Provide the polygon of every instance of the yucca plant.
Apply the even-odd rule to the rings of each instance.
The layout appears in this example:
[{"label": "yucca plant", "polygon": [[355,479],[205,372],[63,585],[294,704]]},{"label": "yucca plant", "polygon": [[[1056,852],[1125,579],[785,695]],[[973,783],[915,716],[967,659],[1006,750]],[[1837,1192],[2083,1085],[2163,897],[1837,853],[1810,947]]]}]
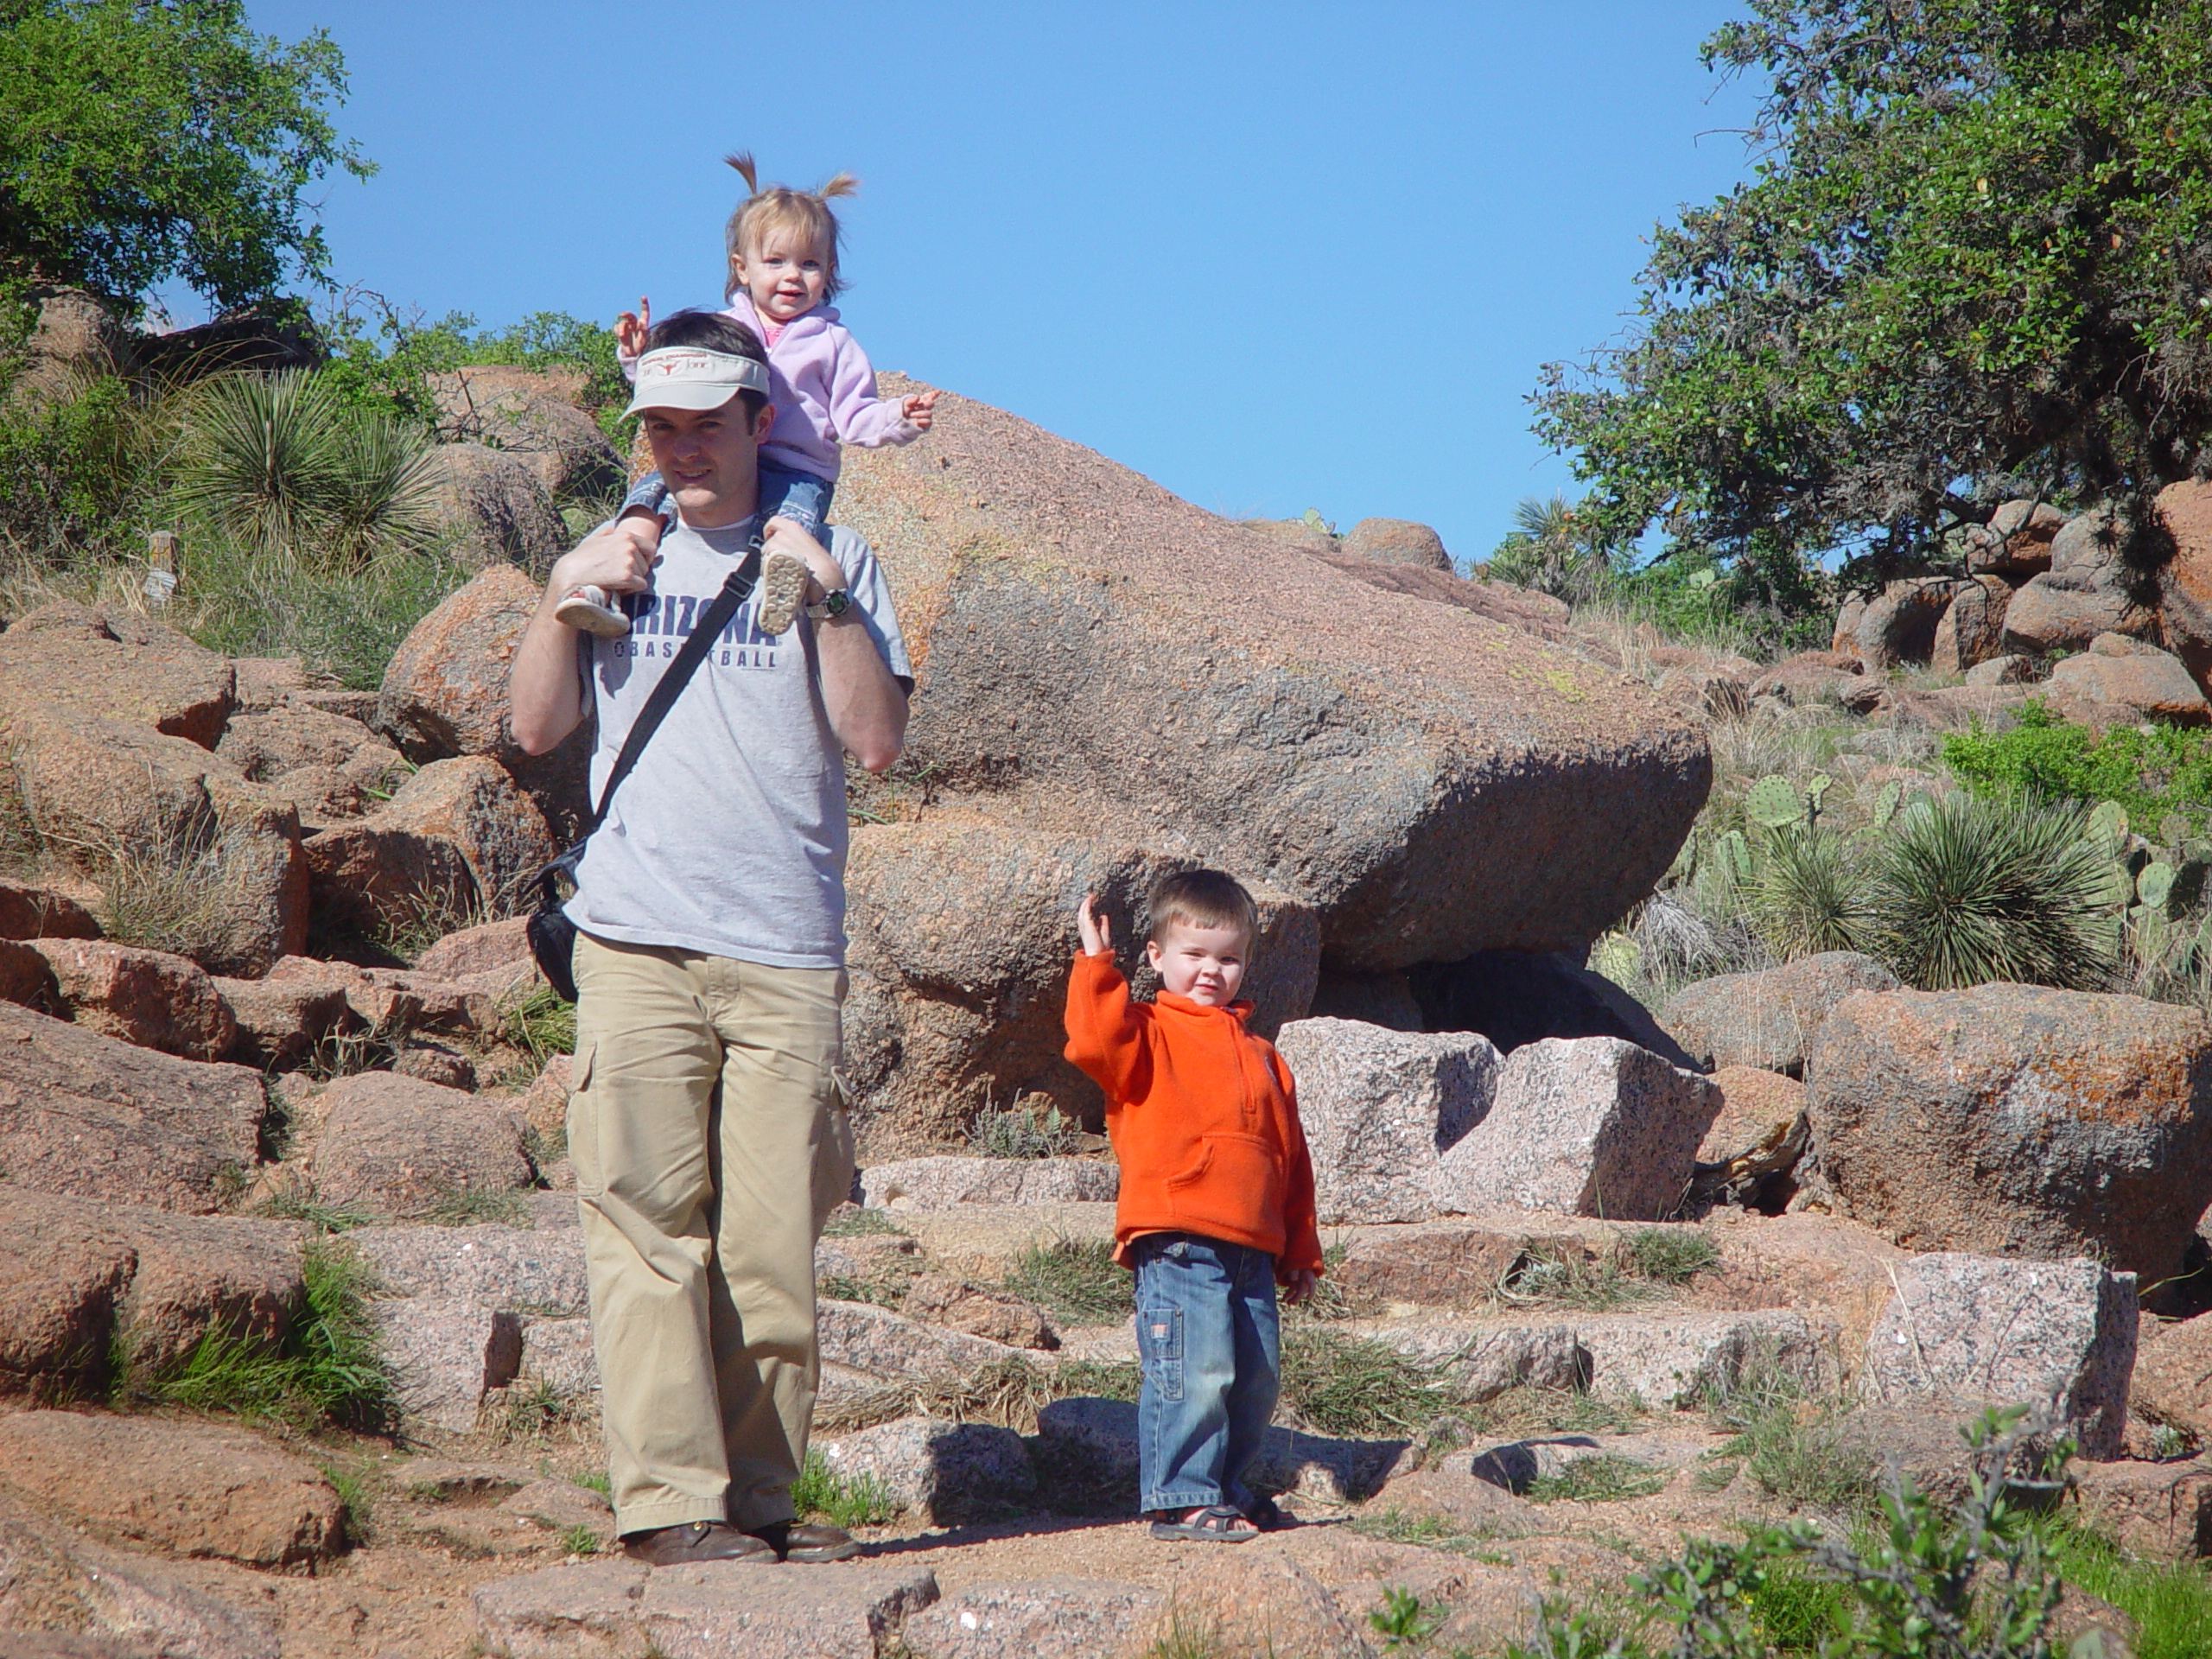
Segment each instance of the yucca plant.
[{"label": "yucca plant", "polygon": [[429,437],[389,416],[346,402],[328,382],[308,370],[266,375],[245,373],[213,377],[194,391],[185,411],[176,455],[172,502],[223,540],[257,556],[280,556],[314,563],[357,564],[382,550],[427,542],[435,526],[435,480]]},{"label": "yucca plant", "polygon": [[2078,807],[2025,797],[1980,799],[1962,793],[1917,805],[1895,820],[1875,871],[1874,918],[1878,951],[1907,983],[1931,991],[2004,981],[2088,990],[2107,985],[2116,968],[2119,942],[2112,855]]},{"label": "yucca plant", "polygon": [[1751,908],[1759,935],[1784,960],[1817,952],[1866,950],[1873,938],[1873,907],[1866,873],[1850,847],[1834,831],[1808,824],[1771,831],[1751,890]]}]

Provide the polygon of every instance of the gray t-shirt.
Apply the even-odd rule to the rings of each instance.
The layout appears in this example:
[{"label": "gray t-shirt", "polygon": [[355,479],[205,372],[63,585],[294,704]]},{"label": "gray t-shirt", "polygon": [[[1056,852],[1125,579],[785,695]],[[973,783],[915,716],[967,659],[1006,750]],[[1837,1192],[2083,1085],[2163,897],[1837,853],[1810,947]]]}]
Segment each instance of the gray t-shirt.
[{"label": "gray t-shirt", "polygon": [[[848,835],[842,750],[829,722],[813,663],[815,624],[803,613],[789,632],[771,639],[759,631],[757,590],[742,607],[677,699],[588,842],[567,914],[584,931],[609,940],[690,950],[775,966],[835,969],[843,963],[844,874]],[[663,537],[649,592],[625,598],[633,630],[623,639],[589,639],[588,693],[595,698],[599,726],[589,772],[594,801],[652,687],[749,545],[752,522],[726,529],[698,530],[681,524]],[[857,612],[893,674],[909,681],[912,674],[882,569],[858,534],[832,526],[827,548],[846,575]]]}]

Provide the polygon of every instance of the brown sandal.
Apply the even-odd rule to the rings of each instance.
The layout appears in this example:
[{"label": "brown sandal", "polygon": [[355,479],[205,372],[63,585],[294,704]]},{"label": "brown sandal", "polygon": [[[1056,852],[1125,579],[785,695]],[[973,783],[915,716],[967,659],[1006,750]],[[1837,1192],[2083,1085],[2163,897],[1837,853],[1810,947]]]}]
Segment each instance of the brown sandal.
[{"label": "brown sandal", "polygon": [[1238,1510],[1224,1504],[1194,1509],[1182,1514],[1180,1519],[1155,1518],[1151,1524],[1151,1535],[1156,1539],[1231,1542],[1243,1542],[1258,1535],[1258,1529]]}]

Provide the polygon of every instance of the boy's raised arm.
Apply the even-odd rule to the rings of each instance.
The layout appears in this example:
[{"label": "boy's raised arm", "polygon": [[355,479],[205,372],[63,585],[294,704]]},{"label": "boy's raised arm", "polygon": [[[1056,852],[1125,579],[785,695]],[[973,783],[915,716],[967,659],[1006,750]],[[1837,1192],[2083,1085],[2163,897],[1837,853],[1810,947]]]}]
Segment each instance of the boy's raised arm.
[{"label": "boy's raised arm", "polygon": [[1134,1002],[1110,949],[1110,922],[1096,910],[1095,896],[1086,895],[1077,918],[1084,949],[1072,965],[1065,1020],[1069,1038],[1065,1056],[1102,1086],[1110,1111],[1128,1099],[1141,1098],[1149,1091],[1150,1053],[1142,1028],[1144,1010]]}]

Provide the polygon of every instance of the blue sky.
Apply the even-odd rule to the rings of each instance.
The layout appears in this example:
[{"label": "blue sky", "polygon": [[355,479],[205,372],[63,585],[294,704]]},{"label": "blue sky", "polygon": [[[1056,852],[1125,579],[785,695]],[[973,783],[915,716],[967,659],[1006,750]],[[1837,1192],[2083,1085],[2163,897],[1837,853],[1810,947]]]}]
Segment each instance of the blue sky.
[{"label": "blue sky", "polygon": [[1726,189],[1746,168],[1740,137],[1754,88],[1716,86],[1697,61],[1696,44],[1736,8],[1698,0],[1570,0],[1551,4],[1062,4],[818,3],[804,8],[670,3],[248,0],[254,26],[288,40],[326,26],[346,53],[353,91],[339,122],[383,169],[372,181],[328,183],[324,214],[338,275],[434,316],[458,308],[494,325],[542,308],[607,320],[644,292],[661,308],[719,302],[722,226],[741,186],[719,157],[750,147],[767,177],[806,184],[845,168],[866,185],[847,214],[845,319],[876,362],[1015,411],[1224,513],[1426,519],[1459,557],[1481,557],[1506,529],[1518,499],[1571,486],[1567,468],[1526,429],[1539,364],[1596,346],[1620,330],[1652,223]]}]

